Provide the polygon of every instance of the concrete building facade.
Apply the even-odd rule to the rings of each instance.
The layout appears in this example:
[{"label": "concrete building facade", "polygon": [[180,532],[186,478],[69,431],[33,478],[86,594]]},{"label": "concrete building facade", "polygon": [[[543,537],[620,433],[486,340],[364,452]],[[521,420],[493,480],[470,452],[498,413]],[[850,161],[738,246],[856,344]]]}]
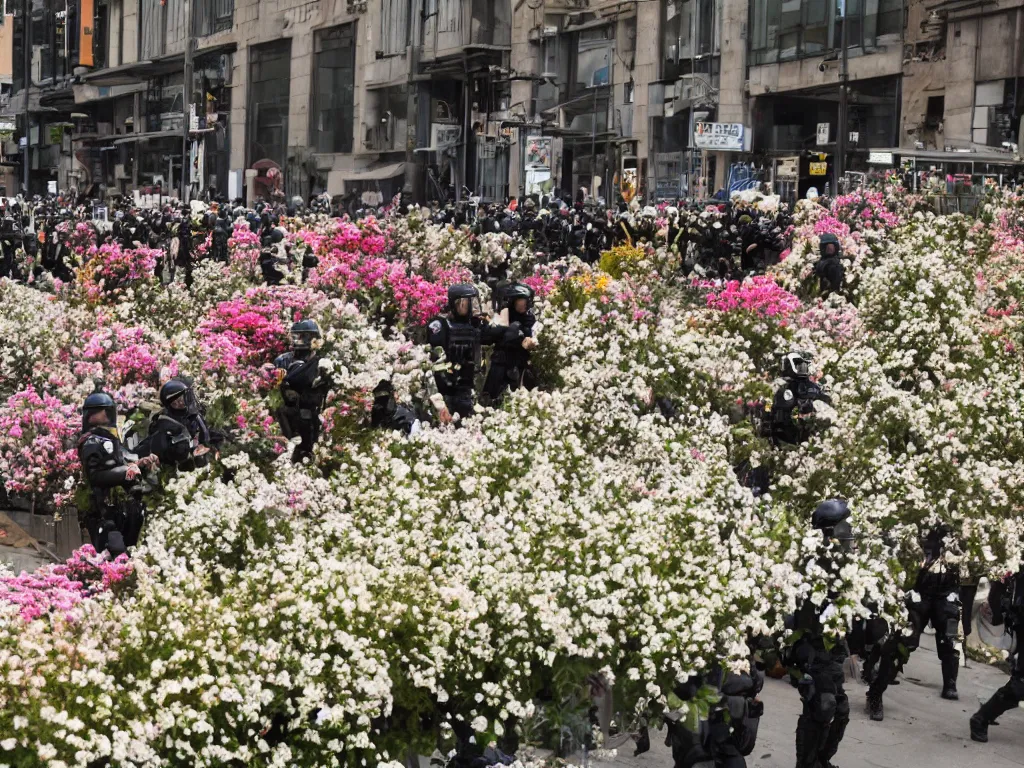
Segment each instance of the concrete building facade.
[{"label": "concrete building facade", "polygon": [[972,151],[1009,162],[1021,138],[1020,104],[1024,91],[1024,0],[844,0],[561,0],[75,0],[11,0],[0,33],[0,131],[9,192],[24,179],[22,138],[28,140],[29,190],[76,189],[98,197],[138,190],[178,195],[184,175],[189,195],[258,196],[332,194],[358,206],[386,200],[403,188],[419,200],[451,201],[472,194],[490,201],[527,193],[598,197],[611,204],[635,192],[646,200],[708,195],[726,186],[767,181],[792,197],[829,181],[837,145],[842,27],[847,26],[849,91],[847,168],[865,172],[895,153]]}]

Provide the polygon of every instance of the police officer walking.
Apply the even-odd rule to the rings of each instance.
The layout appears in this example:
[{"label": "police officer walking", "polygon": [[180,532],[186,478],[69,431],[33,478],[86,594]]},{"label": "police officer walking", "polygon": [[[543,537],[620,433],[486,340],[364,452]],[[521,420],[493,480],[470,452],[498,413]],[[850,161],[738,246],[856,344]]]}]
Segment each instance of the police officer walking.
[{"label": "police officer walking", "polygon": [[303,320],[293,324],[291,331],[292,350],[279,356],[274,363],[275,367],[286,372],[280,386],[284,403],[277,416],[283,433],[288,439],[299,437],[300,442],[293,452],[292,461],[298,463],[312,455],[313,447],[321,431],[320,417],[331,383],[320,369],[320,359],[314,349],[314,342],[322,337],[318,324],[312,320]]},{"label": "police officer walking", "polygon": [[1017,639],[1015,655],[1011,661],[1011,675],[1009,681],[994,694],[970,719],[970,733],[973,741],[988,742],[988,725],[994,725],[1001,714],[1019,707],[1024,698],[1024,654],[1021,649],[1021,634],[1024,630],[1024,564],[1019,571],[1000,584],[993,585],[992,598],[998,598],[993,606],[993,625],[1005,624],[1007,632],[1015,634]]},{"label": "police officer walking", "polygon": [[211,447],[211,434],[202,416],[200,408],[190,384],[182,378],[168,380],[161,388],[158,396],[163,409],[153,416],[149,427],[148,450],[159,458],[161,464],[187,470],[207,466]]},{"label": "police officer walking", "polygon": [[529,369],[530,350],[537,346],[533,334],[536,319],[532,309],[534,296],[533,290],[524,284],[516,283],[504,288],[499,301],[503,315],[507,315],[507,324],[502,335],[496,338],[484,389],[493,404],[499,403],[506,390],[514,391],[523,386],[529,388],[532,384],[532,375]]},{"label": "police officer walking", "polygon": [[[849,721],[850,705],[844,686],[845,680],[844,663],[848,655],[845,638],[827,645],[821,617],[829,609],[829,597],[822,605],[816,605],[809,598],[801,605],[791,623],[796,639],[787,655],[788,665],[798,673],[793,680],[801,695],[803,711],[798,720],[796,735],[797,768],[832,768],[831,760],[836,755]],[[830,574],[837,574],[842,565],[842,552],[851,550],[853,543],[853,530],[847,521],[851,513],[847,503],[839,498],[820,503],[812,515],[811,526],[823,534],[823,551],[819,561]]]},{"label": "police officer walking", "polygon": [[428,323],[427,330],[432,359],[438,360],[442,352],[447,365],[443,369],[435,371],[435,379],[439,393],[443,396],[448,413],[463,418],[471,416],[474,411],[474,379],[481,366],[482,346],[493,344],[500,338],[504,330],[492,327],[482,315],[479,293],[472,284],[459,284],[449,287],[447,313],[434,318]]},{"label": "police officer walking", "polygon": [[87,397],[82,407],[83,425],[77,448],[79,459],[83,468],[85,480],[91,492],[91,507],[86,517],[86,525],[93,545],[97,552],[107,551],[113,559],[137,544],[144,520],[144,513],[140,500],[132,494],[142,490],[142,470],[159,464],[155,456],[147,456],[138,460],[124,451],[117,429],[117,410],[113,399],[105,392],[97,391]]},{"label": "police officer walking", "polygon": [[771,406],[769,424],[770,436],[775,444],[783,443],[794,445],[805,442],[810,437],[810,430],[805,423],[806,418],[814,413],[814,401],[820,401],[830,405],[832,399],[819,384],[810,380],[810,357],[795,351],[784,356],[782,364],[782,373],[783,383],[776,392]]},{"label": "police officer walking", "polygon": [[944,565],[942,559],[946,539],[950,534],[949,528],[938,524],[920,541],[925,558],[916,580],[915,588],[908,596],[907,605],[911,626],[908,635],[890,635],[880,649],[877,673],[870,661],[864,672],[870,681],[867,697],[867,707],[872,720],[882,721],[884,717],[882,696],[902,668],[910,653],[919,647],[921,634],[930,622],[935,630],[936,650],[940,660],[943,682],[941,697],[948,700],[958,700],[957,682],[960,657],[955,645],[960,619],[960,607],[959,598],[960,580],[958,568]]}]

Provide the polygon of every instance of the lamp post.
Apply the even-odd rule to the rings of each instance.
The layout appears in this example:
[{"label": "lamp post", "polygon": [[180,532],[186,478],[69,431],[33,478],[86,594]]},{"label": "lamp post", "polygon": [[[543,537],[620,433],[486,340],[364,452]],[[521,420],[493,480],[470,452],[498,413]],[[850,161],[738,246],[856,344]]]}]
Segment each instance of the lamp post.
[{"label": "lamp post", "polygon": [[841,31],[841,61],[837,128],[835,172],[835,194],[840,194],[840,182],[845,173],[848,132],[848,116],[847,112],[848,104],[848,28],[846,12],[846,0],[839,0],[839,8],[842,26]]}]

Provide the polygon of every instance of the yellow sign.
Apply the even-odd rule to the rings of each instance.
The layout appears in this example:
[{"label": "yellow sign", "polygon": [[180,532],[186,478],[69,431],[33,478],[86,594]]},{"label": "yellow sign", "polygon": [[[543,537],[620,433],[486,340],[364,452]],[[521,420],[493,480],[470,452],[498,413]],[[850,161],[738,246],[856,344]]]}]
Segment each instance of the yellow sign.
[{"label": "yellow sign", "polygon": [[813,176],[825,176],[827,173],[827,162],[811,162],[809,173]]}]

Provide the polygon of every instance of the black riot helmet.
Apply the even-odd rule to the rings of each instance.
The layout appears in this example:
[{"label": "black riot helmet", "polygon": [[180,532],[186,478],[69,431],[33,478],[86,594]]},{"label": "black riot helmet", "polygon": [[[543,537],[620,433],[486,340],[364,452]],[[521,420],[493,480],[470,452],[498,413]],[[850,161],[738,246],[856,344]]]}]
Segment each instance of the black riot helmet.
[{"label": "black riot helmet", "polygon": [[384,378],[373,391],[374,399],[371,411],[371,425],[375,428],[386,425],[390,418],[397,408],[397,404],[394,397],[394,391],[392,383]]},{"label": "black riot helmet", "polygon": [[842,250],[840,242],[837,236],[832,233],[825,233],[820,236],[819,243],[819,251],[822,258],[840,258]]},{"label": "black riot helmet", "polygon": [[162,406],[170,410],[192,414],[196,411],[196,403],[193,391],[188,382],[178,378],[174,378],[166,382],[161,388],[159,394],[159,399]]},{"label": "black riot helmet", "polygon": [[454,319],[467,321],[473,317],[482,314],[478,289],[471,284],[464,283],[451,286],[447,290],[448,309]]},{"label": "black riot helmet", "polygon": [[[834,538],[841,523],[845,523],[852,513],[846,501],[842,499],[829,499],[820,503],[812,514],[811,523],[813,528],[824,532],[827,538]],[[849,529],[848,523],[845,528]],[[852,530],[850,538],[852,539]]]},{"label": "black riot helmet", "polygon": [[952,532],[949,526],[941,523],[931,528],[925,535],[920,538],[919,543],[926,556],[929,561],[936,561],[941,555],[945,545],[945,541]]},{"label": "black riot helmet", "polygon": [[307,319],[294,323],[291,329],[291,337],[293,350],[297,352],[307,352],[311,350],[313,345],[313,340],[321,338],[321,332],[319,326],[315,321]]},{"label": "black riot helmet", "polygon": [[[87,430],[95,426],[102,426],[107,427],[113,432],[117,427],[117,410],[115,402],[110,395],[105,392],[98,390],[86,397],[82,407],[83,425],[83,430]],[[90,423],[95,415],[102,412],[107,416],[107,424],[95,425]]]},{"label": "black riot helmet", "polygon": [[784,378],[808,378],[810,374],[810,365],[811,357],[807,354],[794,351],[784,356],[782,363],[782,374]]},{"label": "black riot helmet", "polygon": [[508,308],[511,312],[518,312],[516,305],[517,301],[521,299],[527,301],[521,315],[533,308],[534,292],[530,287],[521,283],[514,283],[505,288],[503,295],[504,306]]}]

